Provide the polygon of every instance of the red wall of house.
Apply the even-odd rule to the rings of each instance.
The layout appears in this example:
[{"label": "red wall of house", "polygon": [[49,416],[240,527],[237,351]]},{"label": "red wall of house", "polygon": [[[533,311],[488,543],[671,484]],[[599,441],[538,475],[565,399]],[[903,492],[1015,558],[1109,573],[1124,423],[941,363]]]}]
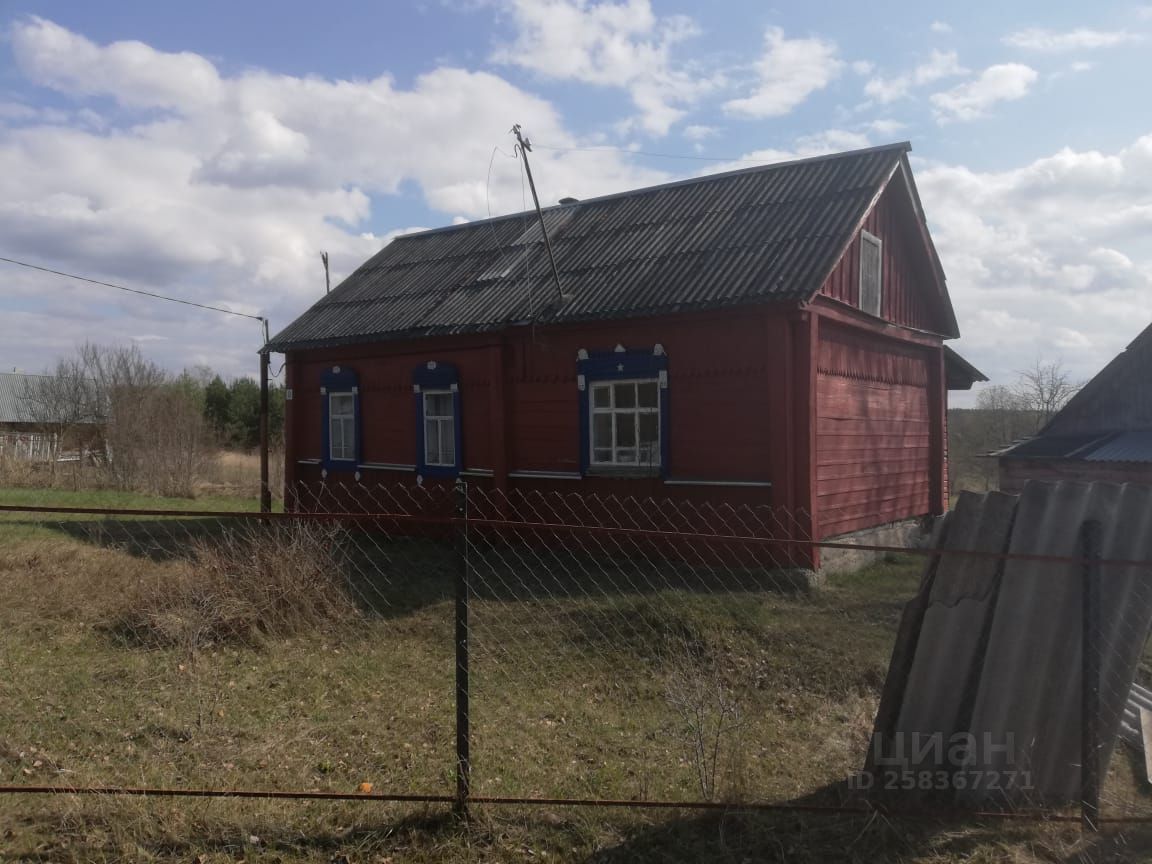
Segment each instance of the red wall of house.
[{"label": "red wall of house", "polygon": [[816,395],[816,497],[820,536],[829,537],[912,517],[943,512],[943,422],[940,348],[907,342],[861,327],[854,327],[824,319],[820,323]]},{"label": "red wall of house", "polygon": [[[515,328],[500,334],[378,343],[293,353],[289,358],[289,385],[294,392],[288,408],[288,482],[319,480],[320,467],[299,462],[321,457],[321,374],[334,364],[353,368],[359,374],[363,433],[363,463],[415,464],[415,411],[411,380],[413,369],[431,360],[456,364],[460,375],[464,469],[493,472],[492,478],[474,477],[474,482],[504,488],[528,485],[557,491],[671,497],[797,506],[789,449],[797,399],[786,371],[791,368],[791,325],[783,310],[747,309],[709,314],[587,323],[559,328]],[[517,471],[580,472],[580,425],[576,366],[579,349],[603,353],[622,343],[628,350],[651,350],[658,342],[666,350],[669,370],[670,455],[669,476],[674,479],[771,482],[773,487],[675,486],[658,477],[555,479],[506,477]],[[363,482],[414,483],[414,471],[361,470]]]}]

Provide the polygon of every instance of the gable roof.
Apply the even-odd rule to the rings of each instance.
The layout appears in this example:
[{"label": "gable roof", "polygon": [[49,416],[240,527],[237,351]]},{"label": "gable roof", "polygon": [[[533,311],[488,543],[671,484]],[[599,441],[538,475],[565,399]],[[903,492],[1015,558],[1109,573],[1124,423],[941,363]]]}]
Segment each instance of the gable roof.
[{"label": "gable roof", "polygon": [[[52,375],[32,374],[13,372],[0,372],[0,424],[22,424],[43,425],[52,420],[84,424],[101,422],[100,417],[92,416],[98,397],[95,379],[85,378],[79,386],[65,379],[65,386],[48,387],[55,379]],[[53,409],[49,400],[69,399],[80,398],[84,401],[80,404],[67,403],[59,410]]]},{"label": "gable roof", "polygon": [[1077,430],[1082,427],[1099,429],[1105,426],[1119,426],[1120,414],[1130,421],[1123,425],[1152,425],[1152,396],[1147,385],[1148,378],[1152,373],[1152,325],[1149,325],[1069,400],[1065,406],[1050,419],[1040,431],[1040,435]]},{"label": "gable roof", "polygon": [[1007,458],[1053,458],[1095,461],[1152,461],[1152,390],[1146,384],[1152,372],[1152,325],[1149,325],[1080,390],[1031,438],[1017,443],[997,454]]},{"label": "gable roof", "polygon": [[23,423],[28,424],[37,422],[29,400],[29,389],[47,376],[10,372],[0,372],[0,423]]},{"label": "gable roof", "polygon": [[911,187],[904,143],[733,171],[546,208],[543,212],[565,296],[560,301],[543,246],[539,220],[530,212],[399,236],[271,340],[264,350],[276,352],[384,339],[488,331],[516,324],[567,322],[712,308],[759,301],[807,301],[818,291],[892,176],[903,166]]}]

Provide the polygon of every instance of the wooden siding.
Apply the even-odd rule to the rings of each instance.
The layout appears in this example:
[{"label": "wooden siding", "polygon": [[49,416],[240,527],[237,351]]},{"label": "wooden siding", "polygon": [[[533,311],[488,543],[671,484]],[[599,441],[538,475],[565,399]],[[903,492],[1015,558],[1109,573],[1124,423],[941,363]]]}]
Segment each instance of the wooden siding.
[{"label": "wooden siding", "polygon": [[[917,219],[912,208],[904,182],[898,174],[888,186],[864,221],[863,228],[882,240],[882,276],[881,317],[887,321],[927,332],[944,332],[939,303],[935,298],[935,280],[924,244],[917,230]],[[860,251],[861,240],[858,233],[839,263],[822,286],[820,293],[854,308],[859,308]]]},{"label": "wooden siding", "polygon": [[[504,334],[383,343],[295,353],[288,362],[294,391],[288,422],[292,471],[301,481],[319,480],[320,466],[299,465],[299,461],[320,458],[320,375],[336,363],[356,370],[360,380],[364,462],[415,465],[415,412],[411,383],[412,371],[429,360],[453,363],[459,368],[463,427],[462,451],[464,468],[492,471],[493,479],[474,478],[474,482],[505,488],[525,485],[601,494],[652,495],[766,504],[781,503],[774,485],[780,477],[781,494],[790,494],[788,441],[792,410],[785,405],[790,389],[773,370],[788,368],[787,320],[781,311],[746,311],[682,316],[510,331]],[[529,480],[507,476],[521,472],[557,472],[575,475],[580,471],[580,397],[576,377],[577,351],[611,352],[618,343],[631,350],[663,346],[669,362],[670,447],[669,474],[673,479],[773,482],[773,487],[671,486],[658,477],[585,477],[579,480]],[[414,483],[414,472],[362,470],[365,483]]]},{"label": "wooden siding", "polygon": [[928,351],[860,331],[823,323],[821,327],[816,394],[817,436],[816,457],[818,517],[821,536],[828,537],[932,512],[932,427],[929,388],[930,365]]}]

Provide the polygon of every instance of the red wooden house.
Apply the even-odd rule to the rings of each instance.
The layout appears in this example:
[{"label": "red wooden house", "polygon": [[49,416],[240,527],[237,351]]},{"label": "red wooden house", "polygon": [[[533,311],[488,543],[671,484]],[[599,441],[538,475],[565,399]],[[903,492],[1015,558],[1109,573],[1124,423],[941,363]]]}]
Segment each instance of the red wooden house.
[{"label": "red wooden house", "polygon": [[409,234],[394,240],[272,340],[267,349],[287,354],[286,474],[288,485],[339,480],[372,484],[429,482],[462,476],[499,490],[538,489],[765,503],[803,514],[806,530],[823,539],[945,510],[947,388],[968,387],[980,374],[943,345],[959,331],[907,161],[907,143],[730,172],[547,208],[543,213],[559,273],[559,291],[546,256],[539,219],[528,213]]}]

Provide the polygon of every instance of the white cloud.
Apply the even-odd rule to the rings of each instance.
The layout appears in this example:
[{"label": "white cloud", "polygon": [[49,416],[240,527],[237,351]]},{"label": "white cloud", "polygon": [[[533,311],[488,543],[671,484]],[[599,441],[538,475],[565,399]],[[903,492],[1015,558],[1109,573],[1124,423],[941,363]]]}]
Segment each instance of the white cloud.
[{"label": "white cloud", "polygon": [[888,78],[878,76],[869,80],[864,87],[865,94],[871,99],[881,104],[887,104],[908,96],[913,87],[926,85],[945,78],[968,74],[969,70],[960,65],[957,52],[933,50],[926,61],[918,65],[909,73]]},{"label": "white cloud", "polygon": [[728,101],[724,105],[724,109],[731,114],[752,118],[764,118],[786,115],[802,103],[813,93],[828,86],[840,73],[844,64],[837,56],[837,46],[833,43],[816,37],[788,39],[779,27],[770,27],[765,34],[765,55],[755,64],[759,79],[754,90],[749,96]]},{"label": "white cloud", "polygon": [[1107,31],[1079,28],[1068,31],[1057,31],[1039,28],[1029,28],[1005,36],[1002,41],[1012,47],[1028,50],[1051,53],[1109,47],[1143,40],[1143,35],[1135,32],[1115,30]]},{"label": "white cloud", "polygon": [[627,0],[596,2],[585,0],[512,0],[510,10],[517,32],[514,41],[495,50],[493,58],[498,63],[530,69],[540,76],[626,89],[639,112],[638,125],[649,134],[664,135],[686,112],[686,108],[720,85],[723,76],[705,73],[689,64],[673,62],[672,49],[699,32],[691,19],[681,15],[658,17],[651,8],[650,0]]},{"label": "white cloud", "polygon": [[706,125],[694,124],[685,127],[682,132],[682,136],[687,140],[695,142],[699,142],[711,138],[717,137],[721,131],[720,127]]},{"label": "white cloud", "polygon": [[54,23],[38,17],[30,17],[16,24],[11,35],[16,60],[29,79],[44,86],[79,94],[112,94],[125,105],[141,108],[207,106],[218,102],[222,95],[222,82],[214,66],[205,58],[189,53],[161,53],[141,42],[125,41],[102,47]]},{"label": "white cloud", "polygon": [[907,127],[905,123],[884,118],[871,121],[868,125],[868,131],[872,132],[879,136],[886,137],[894,135]]},{"label": "white cloud", "polygon": [[[242,303],[282,326],[319,296],[323,279],[317,250],[331,252],[334,278],[340,278],[388,240],[369,231],[374,202],[404,190],[450,216],[475,217],[521,209],[520,169],[499,159],[489,189],[485,181],[493,144],[509,145],[508,127],[520,119],[544,142],[577,143],[551,104],[492,74],[448,68],[433,69],[402,88],[389,77],[355,81],[302,78],[252,70],[229,76],[197,54],[167,54],[136,43],[97,44],[54,23],[32,18],[14,26],[9,36],[21,73],[84,107],[59,119],[15,108],[0,113],[0,228],[6,247],[37,263],[220,305]],[[20,327],[6,305],[4,347],[18,366],[43,366],[60,347],[98,333],[101,340],[127,339],[140,331],[165,338],[165,359],[174,364],[210,362],[226,371],[251,368],[257,332],[187,309],[32,274],[5,272],[5,300],[20,304]],[[669,175],[636,167],[620,154],[605,151],[562,153],[540,150],[532,158],[544,200],[571,194],[583,197],[659,182]],[[101,120],[102,128],[80,116],[85,111]]]},{"label": "white cloud", "polygon": [[871,74],[875,68],[875,64],[870,61],[862,61],[858,60],[851,63],[851,68],[854,74],[865,76]]},{"label": "white cloud", "polygon": [[982,117],[990,107],[1000,102],[1017,100],[1027,95],[1038,76],[1035,70],[1023,64],[1012,63],[989,66],[975,79],[960,85],[950,90],[934,94],[931,98],[939,122],[968,121]]},{"label": "white cloud", "polygon": [[1062,355],[1077,377],[1090,377],[1149,322],[1148,298],[1152,295],[1152,252],[1142,240],[1152,228],[1152,134],[1113,154],[1065,149],[1011,171],[980,172],[956,165],[916,165],[916,178],[945,271],[963,335],[959,350],[999,384],[1012,380],[1014,370],[1027,366],[1038,355]]},{"label": "white cloud", "polygon": [[709,165],[699,173],[703,175],[751,167],[756,164],[768,164],[824,155],[849,150],[866,148],[873,145],[868,133],[875,124],[869,124],[869,128],[864,130],[830,129],[796,138],[791,147],[785,148],[762,148],[742,154],[738,159]]},{"label": "white cloud", "polygon": [[952,26],[946,22],[941,20],[934,20],[930,25],[930,30],[935,33],[942,34],[947,34],[952,32],[953,30]]}]

